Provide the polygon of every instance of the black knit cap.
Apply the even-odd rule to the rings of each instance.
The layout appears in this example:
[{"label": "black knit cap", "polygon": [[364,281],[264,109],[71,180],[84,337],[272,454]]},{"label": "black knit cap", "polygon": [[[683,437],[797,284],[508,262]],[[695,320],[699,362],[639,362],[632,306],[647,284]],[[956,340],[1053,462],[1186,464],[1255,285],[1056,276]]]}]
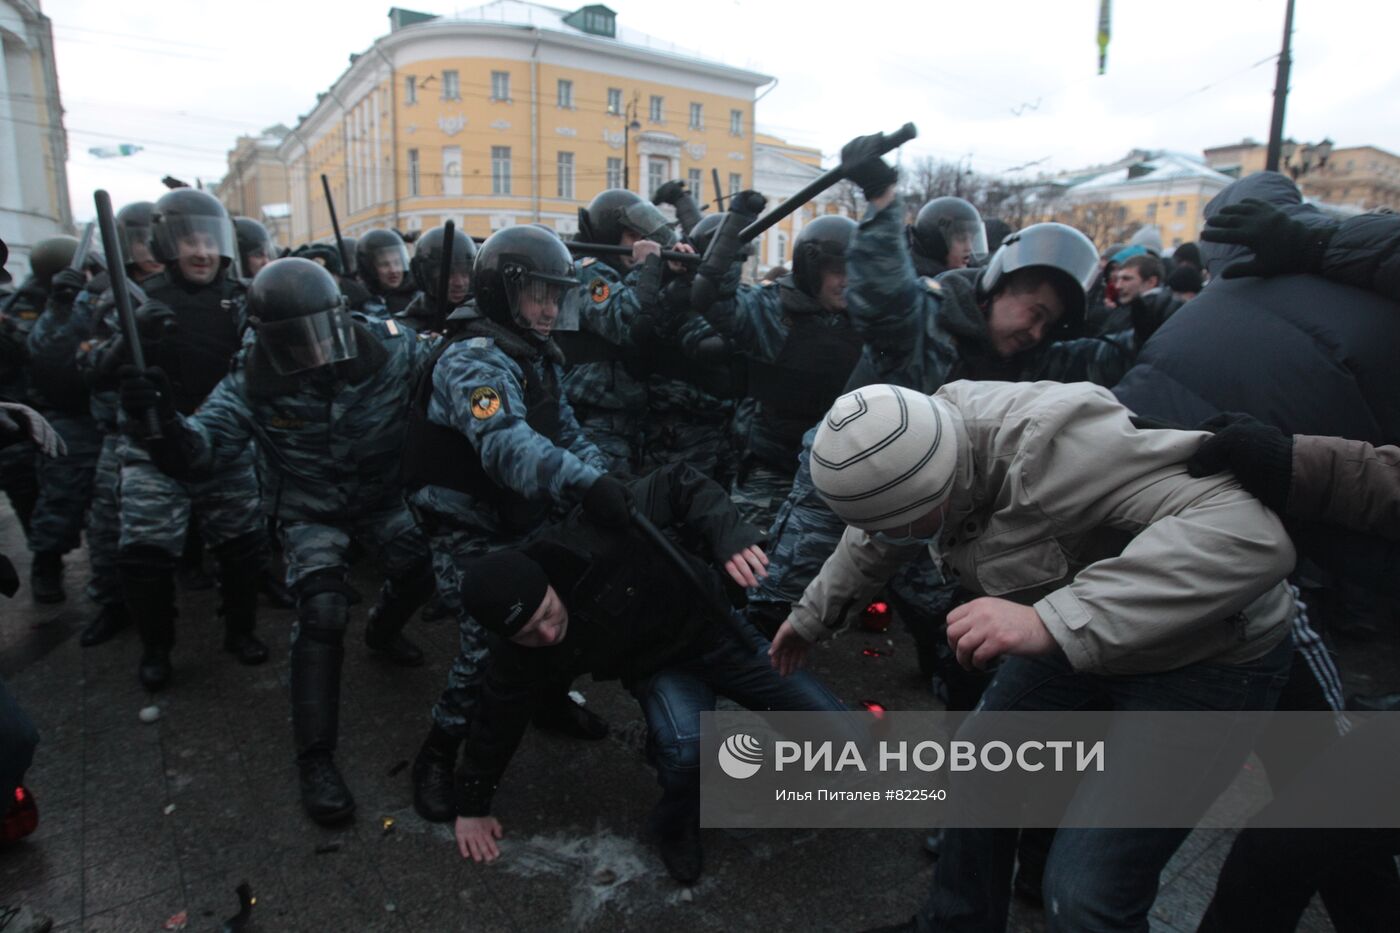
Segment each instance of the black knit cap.
[{"label": "black knit cap", "polygon": [[500,550],[472,560],[463,565],[460,584],[460,595],[464,609],[485,629],[508,640],[526,625],[545,598],[549,580],[540,565],[519,551]]}]

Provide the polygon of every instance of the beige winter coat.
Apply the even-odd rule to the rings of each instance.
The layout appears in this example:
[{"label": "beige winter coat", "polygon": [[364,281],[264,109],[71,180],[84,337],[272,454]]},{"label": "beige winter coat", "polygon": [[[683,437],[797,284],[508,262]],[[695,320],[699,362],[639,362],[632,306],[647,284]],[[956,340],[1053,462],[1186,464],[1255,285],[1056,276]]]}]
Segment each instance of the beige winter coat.
[{"label": "beige winter coat", "polygon": [[[1033,606],[1076,670],[1114,674],[1162,671],[1197,662],[1240,663],[1261,657],[1285,637],[1295,607],[1283,579],[1293,568],[1296,553],[1279,519],[1227,474],[1198,479],[1189,476],[1183,464],[1206,436],[1197,431],[1137,430],[1110,392],[1092,384],[961,382],[945,384],[936,395],[954,408],[959,447],[958,475],[940,547],[945,572],[972,591]],[[848,526],[836,550],[791,613],[794,626],[808,641],[828,637],[845,624],[920,547],[889,547]]]}]

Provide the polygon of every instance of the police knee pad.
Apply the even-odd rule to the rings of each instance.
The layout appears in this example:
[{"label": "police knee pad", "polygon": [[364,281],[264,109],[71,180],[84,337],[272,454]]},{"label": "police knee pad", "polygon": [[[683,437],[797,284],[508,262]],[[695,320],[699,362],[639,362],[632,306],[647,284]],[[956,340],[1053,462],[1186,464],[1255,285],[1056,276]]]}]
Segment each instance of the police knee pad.
[{"label": "police knee pad", "polygon": [[354,591],[345,581],[341,570],[320,570],[299,581],[295,588],[296,607],[302,631],[309,629],[338,632],[342,637],[348,623],[349,608],[353,601]]},{"label": "police knee pad", "polygon": [[133,545],[121,549],[118,553],[117,564],[123,576],[133,579],[152,580],[173,573],[176,565],[176,556],[163,549],[150,545]]}]

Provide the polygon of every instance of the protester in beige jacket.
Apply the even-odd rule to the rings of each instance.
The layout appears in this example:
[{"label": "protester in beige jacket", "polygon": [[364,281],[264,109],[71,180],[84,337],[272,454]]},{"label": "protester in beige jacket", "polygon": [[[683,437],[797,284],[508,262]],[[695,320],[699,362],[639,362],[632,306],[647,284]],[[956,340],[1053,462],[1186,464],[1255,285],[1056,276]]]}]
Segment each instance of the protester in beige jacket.
[{"label": "protester in beige jacket", "polygon": [[[1042,653],[1058,645],[1078,671],[1118,674],[1170,670],[1192,662],[1240,663],[1261,657],[1285,638],[1294,605],[1282,579],[1293,567],[1295,553],[1279,519],[1227,474],[1204,478],[1189,477],[1185,464],[1206,435],[1189,431],[1139,430],[1110,392],[1090,384],[954,382],[930,397],[888,386],[870,386],[838,399],[819,436],[826,442],[812,469],[819,491],[849,524],[842,540],[774,640],[773,656],[780,661],[801,658],[804,644],[830,637],[858,613],[902,564],[926,545],[894,542],[889,533],[940,534],[933,554],[963,586],[991,597],[970,603],[950,617],[950,642],[957,630],[959,658],[981,667],[1003,654]],[[924,470],[895,485],[888,462],[906,450],[921,461],[916,406],[922,406],[932,430],[945,432]],[[869,430],[881,399],[904,421]],[[895,436],[899,436],[873,455],[864,450],[866,434]]]},{"label": "protester in beige jacket", "polygon": [[[812,450],[812,480],[824,500],[848,525],[841,542],[773,639],[771,660],[784,674],[802,666],[812,643],[835,634],[872,598],[900,564],[927,549],[966,588],[985,594],[948,614],[947,637],[964,666],[997,667],[981,704],[957,735],[976,741],[990,721],[981,711],[1104,709],[1116,711],[1273,709],[1289,665],[1288,625],[1296,607],[1284,581],[1296,556],[1280,519],[1229,475],[1189,476],[1185,464],[1207,435],[1201,432],[1139,429],[1109,391],[1089,384],[953,382],[933,395],[877,384],[840,396],[819,428]],[[1189,829],[1093,829],[1104,810],[1132,816],[1130,789],[1153,780],[1173,788],[1183,827],[1198,819],[1237,773],[1253,741],[1251,729],[1158,731],[1134,719],[1109,728],[1107,772],[1082,779],[1049,853],[1043,885],[1050,931],[1145,930],[1161,870]],[[1000,932],[1006,925],[1016,830],[945,828],[931,897],[915,921],[892,929]],[[949,796],[970,807],[978,786],[955,779]]]}]

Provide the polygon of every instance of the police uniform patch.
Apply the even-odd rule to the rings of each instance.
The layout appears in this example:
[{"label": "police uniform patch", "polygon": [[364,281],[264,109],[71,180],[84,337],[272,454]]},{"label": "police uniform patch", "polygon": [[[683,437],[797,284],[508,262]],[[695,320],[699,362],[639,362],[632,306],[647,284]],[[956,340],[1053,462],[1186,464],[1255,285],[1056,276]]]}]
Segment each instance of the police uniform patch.
[{"label": "police uniform patch", "polygon": [[583,259],[580,264],[580,268],[586,268],[596,262],[596,257],[589,256]]},{"label": "police uniform patch", "polygon": [[470,408],[472,416],[479,420],[485,420],[497,414],[501,407],[501,398],[494,388],[487,386],[482,386],[470,391]]},{"label": "police uniform patch", "polygon": [[923,282],[927,290],[932,293],[941,295],[943,288],[940,283],[929,277],[924,277]]},{"label": "police uniform patch", "polygon": [[608,284],[603,278],[596,278],[589,284],[589,293],[594,303],[603,303],[610,297],[610,289]]}]

